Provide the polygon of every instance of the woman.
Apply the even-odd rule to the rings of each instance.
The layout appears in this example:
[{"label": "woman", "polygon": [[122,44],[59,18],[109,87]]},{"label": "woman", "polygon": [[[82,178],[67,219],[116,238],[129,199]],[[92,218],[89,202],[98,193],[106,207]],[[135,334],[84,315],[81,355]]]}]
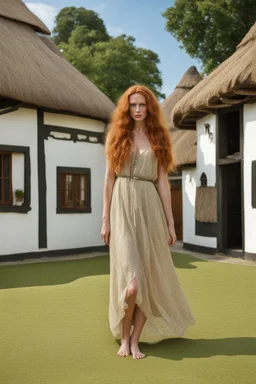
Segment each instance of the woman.
[{"label": "woman", "polygon": [[118,355],[124,357],[132,354],[134,359],[140,359],[146,356],[139,349],[139,340],[154,344],[162,339],[182,336],[186,327],[196,323],[176,274],[168,246],[175,245],[176,239],[172,210],[168,173],[174,169],[174,163],[169,132],[164,123],[158,101],[152,92],[144,86],[131,86],[121,97],[113,114],[106,142],[106,153],[107,161],[103,200],[104,200],[102,232],[103,241],[110,246],[110,296],[109,313],[110,327],[114,337],[122,340]]}]

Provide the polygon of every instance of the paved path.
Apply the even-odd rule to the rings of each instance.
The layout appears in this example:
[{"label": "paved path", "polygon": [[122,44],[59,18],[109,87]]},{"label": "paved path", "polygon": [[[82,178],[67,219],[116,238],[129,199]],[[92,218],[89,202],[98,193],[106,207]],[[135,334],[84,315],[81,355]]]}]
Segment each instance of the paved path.
[{"label": "paved path", "polygon": [[[202,259],[210,261],[226,263],[243,265],[252,266],[256,266],[256,262],[254,261],[246,260],[242,258],[238,257],[234,257],[226,255],[217,254],[213,255],[204,254],[187,250],[183,248],[183,243],[180,241],[178,241],[175,246],[170,249],[176,253],[181,253],[186,254]],[[46,257],[31,259],[27,259],[20,261],[4,262],[0,262],[0,267],[6,265],[10,265],[25,264],[34,263],[51,262],[65,260],[71,260],[82,259],[100,256],[109,254],[105,252],[94,252],[92,253],[85,253],[77,255],[78,254],[68,256],[64,256]]]},{"label": "paved path", "polygon": [[239,257],[234,257],[227,255],[220,254],[216,254],[212,255],[189,251],[183,248],[183,243],[179,240],[173,248],[172,246],[172,251],[178,253],[182,253],[197,257],[198,258],[211,261],[218,262],[226,263],[243,265],[256,266],[256,262],[255,261],[247,260],[244,259]]}]

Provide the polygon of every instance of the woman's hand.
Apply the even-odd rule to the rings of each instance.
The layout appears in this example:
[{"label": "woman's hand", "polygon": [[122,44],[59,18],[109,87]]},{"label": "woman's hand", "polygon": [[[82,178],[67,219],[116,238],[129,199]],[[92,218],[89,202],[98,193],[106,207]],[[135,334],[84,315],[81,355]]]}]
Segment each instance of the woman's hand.
[{"label": "woman's hand", "polygon": [[101,234],[102,240],[103,240],[105,244],[109,246],[110,238],[110,220],[108,219],[103,219],[102,226]]},{"label": "woman's hand", "polygon": [[170,225],[168,226],[169,234],[170,235],[168,240],[169,246],[171,246],[175,245],[177,239],[175,231],[174,225]]}]

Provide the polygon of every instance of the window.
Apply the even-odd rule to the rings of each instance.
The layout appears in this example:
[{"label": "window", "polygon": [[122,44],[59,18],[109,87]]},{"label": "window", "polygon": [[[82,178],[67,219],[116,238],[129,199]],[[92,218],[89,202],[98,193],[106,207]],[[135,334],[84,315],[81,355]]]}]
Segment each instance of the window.
[{"label": "window", "polygon": [[90,213],[91,211],[90,173],[90,169],[84,168],[75,168],[57,167],[57,213]]},{"label": "window", "polygon": [[11,153],[5,152],[0,152],[0,204],[3,205],[7,205],[12,204],[12,157]]},{"label": "window", "polygon": [[[7,212],[28,213],[31,209],[30,205],[31,201],[31,176],[30,153],[30,148],[21,146],[9,145],[4,145],[0,144],[0,212]],[[23,189],[25,193],[23,204],[17,206],[17,199],[13,199],[13,194],[16,189]],[[23,177],[23,183],[21,181]]]},{"label": "window", "polygon": [[79,208],[83,208],[88,209],[88,192],[87,194],[88,188],[88,175],[76,174],[70,174],[62,173],[60,180],[60,204],[61,208],[72,209]]}]

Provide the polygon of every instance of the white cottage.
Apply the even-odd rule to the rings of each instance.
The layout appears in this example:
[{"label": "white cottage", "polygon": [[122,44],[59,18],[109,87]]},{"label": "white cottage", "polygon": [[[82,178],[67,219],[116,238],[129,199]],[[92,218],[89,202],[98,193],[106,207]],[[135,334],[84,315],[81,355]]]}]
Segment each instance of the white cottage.
[{"label": "white cottage", "polygon": [[0,125],[0,260],[12,260],[45,255],[70,253],[105,249],[100,235],[102,211],[102,196],[105,167],[105,160],[103,143],[105,128],[114,105],[100,90],[65,60],[53,42],[46,36],[50,33],[45,25],[19,0],[0,1]]},{"label": "white cottage", "polygon": [[197,139],[197,168],[186,171],[183,189],[184,232],[183,239],[185,248],[210,253],[221,252],[256,260],[256,111],[256,24],[249,32],[238,46],[236,52],[224,62],[177,103],[173,112],[174,123],[184,129],[193,129],[196,121]]}]

